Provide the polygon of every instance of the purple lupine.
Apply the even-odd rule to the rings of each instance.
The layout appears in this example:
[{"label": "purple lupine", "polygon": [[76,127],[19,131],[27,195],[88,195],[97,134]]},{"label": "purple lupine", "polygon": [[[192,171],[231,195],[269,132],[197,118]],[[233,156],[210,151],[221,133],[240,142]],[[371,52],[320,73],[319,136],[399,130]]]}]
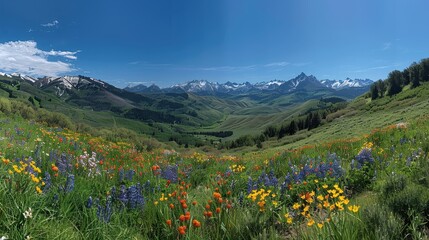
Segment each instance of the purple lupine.
[{"label": "purple lupine", "polygon": [[332,169],[331,176],[332,176],[338,179],[340,177],[343,175],[344,171],[341,166],[339,161],[338,160],[334,160],[334,162],[333,162],[331,167]]},{"label": "purple lupine", "polygon": [[106,203],[106,205],[104,213],[104,220],[105,222],[109,222],[113,212],[112,205],[112,201],[110,197],[108,197]]},{"label": "purple lupine", "polygon": [[277,187],[278,183],[278,179],[274,176],[274,172],[272,171],[271,170],[269,175],[264,172],[259,176],[257,184],[258,186],[263,185],[267,187]]},{"label": "purple lupine", "polygon": [[72,168],[70,156],[68,156],[64,153],[63,152],[59,158],[55,153],[56,157],[56,161],[55,164],[58,168],[59,172],[64,174],[65,173],[71,170]]},{"label": "purple lupine", "polygon": [[135,173],[135,171],[131,169],[127,171],[126,177],[128,181],[132,181],[133,177]]},{"label": "purple lupine", "polygon": [[126,192],[129,205],[130,208],[133,209],[135,208],[136,204],[137,190],[135,186],[133,185],[131,186],[127,189],[127,192]]},{"label": "purple lupine", "polygon": [[367,148],[363,148],[355,158],[357,161],[357,168],[360,169],[363,165],[367,164],[371,164],[374,163],[374,158],[373,158],[371,149]]},{"label": "purple lupine", "polygon": [[66,191],[64,192],[71,192],[74,188],[74,176],[73,174],[69,174],[67,177],[67,178],[64,190]]},{"label": "purple lupine", "polygon": [[176,165],[168,165],[162,169],[161,173],[161,177],[167,180],[169,180],[173,183],[177,183],[178,181],[178,166]]},{"label": "purple lupine", "polygon": [[43,181],[45,184],[43,188],[43,193],[47,193],[50,189],[52,185],[52,182],[51,177],[48,171],[45,172],[45,178],[44,176]]},{"label": "purple lupine", "polygon": [[141,189],[140,184],[135,185],[131,186],[130,186],[127,191],[127,196],[129,200],[129,207],[132,209],[138,207],[142,208],[144,205],[144,198],[141,192]]},{"label": "purple lupine", "polygon": [[118,200],[123,204],[121,205],[126,206],[128,203],[127,190],[125,185],[121,185],[121,188],[118,193],[116,197],[117,197],[117,201]]},{"label": "purple lupine", "polygon": [[136,187],[137,189],[137,194],[135,200],[136,203],[138,207],[139,207],[143,208],[145,204],[145,200],[143,195],[142,192],[142,188],[140,184],[141,183],[137,183]]},{"label": "purple lupine", "polygon": [[97,204],[97,216],[101,221],[106,222],[106,223],[110,221],[113,212],[112,205],[112,200],[109,196],[106,201],[106,204],[104,208],[101,204]]}]

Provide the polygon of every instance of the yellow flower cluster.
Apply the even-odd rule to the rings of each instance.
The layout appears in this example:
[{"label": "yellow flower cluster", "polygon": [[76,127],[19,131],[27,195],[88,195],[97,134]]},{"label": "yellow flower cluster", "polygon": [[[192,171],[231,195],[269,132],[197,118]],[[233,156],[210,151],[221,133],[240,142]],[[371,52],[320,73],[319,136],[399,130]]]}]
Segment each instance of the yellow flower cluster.
[{"label": "yellow flower cluster", "polygon": [[270,190],[266,190],[262,188],[259,190],[252,190],[252,192],[246,197],[254,202],[257,202],[260,212],[265,211],[265,206],[266,208],[267,203],[271,202],[271,203],[273,207],[277,207],[279,203],[274,199],[278,196]]},{"label": "yellow flower cluster", "polygon": [[[327,221],[328,223],[331,219],[331,214],[335,212],[339,212],[343,211],[350,201],[344,194],[344,192],[336,183],[331,189],[327,184],[323,184],[321,188],[317,188],[317,193],[313,191],[300,194],[300,201],[294,203],[292,207],[294,213],[296,214],[287,213],[284,215],[285,219],[288,224],[292,224],[293,220],[293,216],[300,217],[302,216],[307,222],[307,226],[311,227],[316,224],[317,227],[322,228]],[[348,210],[353,213],[358,213],[360,206],[352,205],[348,206]],[[317,225],[316,220],[318,220]]]},{"label": "yellow flower cluster", "polygon": [[199,163],[205,162],[210,160],[209,159],[206,155],[196,152],[194,152],[190,157],[197,161]]},{"label": "yellow flower cluster", "polygon": [[[11,175],[16,174],[14,173],[19,174],[28,175],[30,180],[36,184],[35,188],[36,192],[38,193],[42,193],[42,191],[40,187],[45,185],[45,184],[40,176],[39,177],[32,173],[27,171],[27,168],[31,168],[35,173],[39,174],[42,172],[40,168],[36,166],[34,161],[29,162],[31,163],[27,163],[20,160],[19,164],[13,164],[12,167],[13,170],[9,169],[8,172]],[[4,162],[2,163],[8,164],[10,161],[6,159],[2,161]],[[38,184],[41,186],[36,185]]]},{"label": "yellow flower cluster", "polygon": [[223,155],[225,156],[221,156],[219,159],[219,161],[237,161],[238,158],[236,156],[228,155]]},{"label": "yellow flower cluster", "polygon": [[362,149],[366,148],[369,149],[370,149],[375,145],[371,142],[365,142],[362,147]]},{"label": "yellow flower cluster", "polygon": [[162,197],[158,200],[163,201],[167,201],[168,200],[167,196],[166,198],[164,193],[162,193],[161,196]]},{"label": "yellow flower cluster", "polygon": [[239,165],[235,164],[231,166],[230,167],[233,172],[239,173],[237,172],[242,172],[244,171],[246,167],[242,165]]}]

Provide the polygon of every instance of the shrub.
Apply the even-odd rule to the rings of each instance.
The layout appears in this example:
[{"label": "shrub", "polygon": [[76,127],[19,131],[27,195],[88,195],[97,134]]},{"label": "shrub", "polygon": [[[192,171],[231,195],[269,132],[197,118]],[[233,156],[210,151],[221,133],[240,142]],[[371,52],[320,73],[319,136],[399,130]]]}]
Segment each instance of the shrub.
[{"label": "shrub", "polygon": [[429,189],[420,185],[407,185],[403,190],[392,194],[384,199],[390,210],[397,214],[408,224],[410,224],[412,220],[413,216],[410,216],[410,211],[421,213],[424,217],[429,215]]},{"label": "shrub", "polygon": [[367,164],[363,165],[359,170],[358,168],[352,169],[347,173],[346,180],[347,188],[353,192],[354,193],[358,193],[363,191],[369,188],[373,181],[374,177],[375,176],[373,167]]},{"label": "shrub", "polygon": [[379,205],[371,205],[373,206],[368,206],[363,209],[361,219],[363,222],[366,230],[361,239],[366,239],[364,238],[373,239],[384,239],[388,240],[395,239],[402,239],[402,233],[404,229],[404,225],[402,220],[397,217],[390,211],[384,207]]},{"label": "shrub", "polygon": [[8,99],[4,98],[0,98],[0,111],[6,114],[10,114],[12,111],[12,107],[11,103]]},{"label": "shrub", "polygon": [[52,127],[59,127],[68,129],[72,129],[74,126],[70,119],[65,115],[61,113],[53,112],[49,112],[43,109],[40,109],[37,113],[37,119],[39,122],[43,122]]},{"label": "shrub", "polygon": [[392,194],[402,191],[406,186],[407,185],[406,178],[402,175],[392,174],[382,186],[381,189],[382,198],[385,198]]}]

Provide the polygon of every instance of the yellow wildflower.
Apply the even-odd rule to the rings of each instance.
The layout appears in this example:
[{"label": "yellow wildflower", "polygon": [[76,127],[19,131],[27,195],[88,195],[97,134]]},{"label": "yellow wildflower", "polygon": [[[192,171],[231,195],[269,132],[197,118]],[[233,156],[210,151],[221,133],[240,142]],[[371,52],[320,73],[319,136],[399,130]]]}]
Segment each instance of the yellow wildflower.
[{"label": "yellow wildflower", "polygon": [[295,210],[299,209],[301,205],[299,203],[295,203],[293,206],[294,211]]},{"label": "yellow wildflower", "polygon": [[354,205],[350,206],[347,208],[354,213],[357,213],[359,210],[360,206]]}]

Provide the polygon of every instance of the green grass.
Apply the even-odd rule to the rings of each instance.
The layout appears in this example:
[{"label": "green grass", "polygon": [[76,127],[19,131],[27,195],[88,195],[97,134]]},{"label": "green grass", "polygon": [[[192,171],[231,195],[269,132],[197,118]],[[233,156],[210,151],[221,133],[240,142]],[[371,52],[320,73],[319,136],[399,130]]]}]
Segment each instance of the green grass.
[{"label": "green grass", "polygon": [[[408,195],[399,188],[398,194],[384,195],[385,189],[391,189],[388,184],[392,173],[404,177],[409,185],[403,191],[427,190],[429,183],[424,180],[429,168],[427,157],[429,146],[424,140],[429,132],[429,122],[427,116],[408,120],[407,128],[390,127],[372,133],[355,141],[332,138],[313,147],[300,147],[290,151],[276,150],[254,152],[242,155],[240,150],[234,155],[209,155],[193,152],[168,155],[161,149],[150,151],[138,150],[130,143],[112,142],[93,136],[55,128],[47,128],[27,120],[3,116],[0,122],[1,131],[0,192],[0,235],[15,239],[22,239],[28,236],[45,239],[245,239],[390,239],[394,237],[425,237],[427,227],[424,216],[402,214],[391,204],[406,204],[417,210],[427,200],[423,197],[409,200],[397,200]],[[305,166],[313,166],[320,163],[331,165],[339,163],[343,170],[342,175],[319,177],[314,173],[288,183],[286,193],[279,186],[271,186],[263,179],[276,177],[282,184],[288,173],[293,176]],[[356,181],[350,180],[361,176],[351,174],[350,162],[361,152],[362,146],[370,146],[375,162],[370,171],[362,170],[362,174],[372,174],[376,170],[375,178],[358,192],[354,192]],[[345,210],[317,211],[318,195],[325,196],[327,190],[333,189],[336,183],[344,191],[350,203],[342,203]],[[128,204],[122,204],[119,199],[121,187],[135,187],[146,186],[140,190],[145,200],[145,206],[133,208]],[[41,171],[37,176],[41,178],[36,184],[25,169],[18,173],[13,166],[28,161],[30,156]],[[163,171],[177,164],[180,181],[167,183],[166,176],[157,174],[156,165]],[[84,157],[84,151],[96,152],[95,167],[83,166],[79,159],[89,159]],[[41,194],[36,192],[36,186],[44,188],[41,181],[49,182],[45,179],[48,172],[51,177],[51,188]],[[292,207],[297,202],[301,202],[300,211],[308,204],[314,204],[308,210],[308,216],[304,216]],[[249,178],[261,194],[255,195],[255,201],[248,193]],[[54,172],[52,165],[59,167],[65,158],[71,166],[63,172]],[[110,204],[112,215],[106,218],[99,217],[98,211],[106,211],[106,204]],[[67,178],[74,175],[74,189],[70,191],[61,190],[67,187]],[[130,170],[136,171],[132,178],[121,177],[121,167],[125,175]],[[360,206],[358,213],[353,213],[347,209],[354,204]],[[287,224],[286,212],[294,215],[293,224]],[[302,198],[308,195],[315,190],[312,203]],[[188,226],[184,236],[176,229],[180,226]],[[22,215],[32,207],[32,218],[26,218]],[[179,220],[188,210],[190,214],[190,220]],[[86,204],[91,195],[94,205],[87,209]],[[202,225],[198,228],[193,227],[192,220],[196,220]],[[166,220],[172,220],[172,228],[166,224]],[[222,202],[213,194],[220,193]],[[414,184],[420,186],[415,189],[409,189]],[[185,209],[180,200],[184,200],[187,205]],[[316,222],[310,226],[310,217]],[[204,217],[209,210],[212,216]],[[242,165],[242,170],[232,171]],[[337,201],[330,192],[332,201]],[[326,156],[334,152],[337,156]],[[411,156],[410,164],[405,160]],[[329,188],[323,191],[325,183]],[[325,217],[330,215],[330,223]],[[316,226],[323,223],[322,229]],[[99,173],[90,173],[98,169]],[[262,196],[269,189],[269,194]]]},{"label": "green grass", "polygon": [[346,109],[340,110],[341,116],[336,113],[328,115],[328,119],[335,115],[339,115],[330,122],[326,122],[321,126],[310,131],[305,130],[299,133],[295,136],[289,137],[279,140],[266,141],[265,146],[272,152],[279,151],[283,149],[294,148],[306,145],[312,145],[336,139],[351,138],[362,138],[365,134],[370,134],[373,129],[380,128],[390,125],[402,122],[408,122],[418,118],[429,114],[429,101],[427,97],[429,94],[429,84],[425,83],[421,87],[414,89],[407,89],[395,96],[391,97],[386,97],[372,101],[360,97],[350,103]]}]

